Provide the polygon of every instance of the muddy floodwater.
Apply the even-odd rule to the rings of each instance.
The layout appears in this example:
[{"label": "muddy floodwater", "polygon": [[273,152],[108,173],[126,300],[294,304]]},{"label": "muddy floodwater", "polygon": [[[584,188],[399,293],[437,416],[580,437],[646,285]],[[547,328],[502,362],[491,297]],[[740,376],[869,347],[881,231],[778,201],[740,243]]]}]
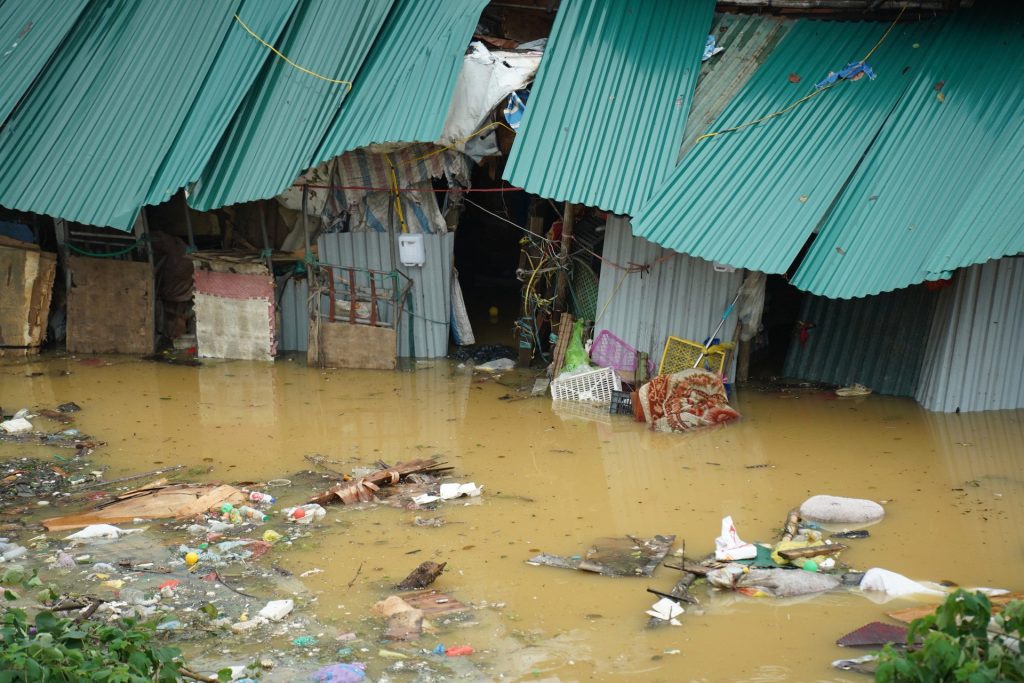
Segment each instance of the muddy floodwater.
[{"label": "muddy floodwater", "polygon": [[[381,644],[382,624],[371,617],[371,604],[391,594],[390,587],[423,560],[447,561],[447,570],[433,586],[477,607],[474,624],[423,636],[418,647],[472,645],[470,678],[536,681],[855,681],[868,679],[830,668],[830,661],[860,654],[833,645],[837,637],[913,602],[900,599],[881,605],[852,590],[797,600],[776,600],[694,590],[702,604],[681,616],[682,626],[648,630],[644,613],[655,599],[644,588],[670,589],[679,573],[661,566],[651,578],[610,578],[524,563],[539,551],[573,556],[604,536],[675,534],[693,559],[711,552],[723,515],[732,515],[744,540],[773,541],[789,510],[817,492],[882,501],[888,516],[842,556],[854,568],[885,567],[919,580],[952,581],[962,585],[1024,590],[1024,410],[949,416],[927,413],[911,400],[874,396],[843,400],[821,391],[740,390],[734,404],[744,417],[736,423],[689,435],[657,435],[625,417],[554,411],[548,398],[525,398],[515,388],[533,379],[509,373],[496,382],[443,361],[420,364],[407,372],[317,371],[298,359],[270,363],[210,362],[196,369],[111,356],[98,365],[69,357],[0,364],[0,400],[5,412],[74,401],[82,407],[74,426],[108,443],[91,457],[111,478],[183,463],[189,480],[230,482],[287,478],[312,466],[302,456],[321,453],[343,470],[437,454],[453,466],[456,479],[485,485],[483,496],[470,505],[451,501],[428,513],[384,506],[334,507],[304,542],[263,557],[294,574],[321,569],[301,580],[316,599],[306,606],[323,625],[361,634],[371,679],[410,680],[377,654],[379,648],[410,649],[409,644]],[[52,449],[0,444],[0,457],[48,456]],[[298,502],[313,492],[308,483],[274,489],[286,503]],[[413,526],[417,515],[446,519],[440,528]],[[228,652],[259,655],[261,645],[254,643]],[[183,541],[168,530],[164,535],[168,549]],[[211,649],[199,640],[184,647]]]}]

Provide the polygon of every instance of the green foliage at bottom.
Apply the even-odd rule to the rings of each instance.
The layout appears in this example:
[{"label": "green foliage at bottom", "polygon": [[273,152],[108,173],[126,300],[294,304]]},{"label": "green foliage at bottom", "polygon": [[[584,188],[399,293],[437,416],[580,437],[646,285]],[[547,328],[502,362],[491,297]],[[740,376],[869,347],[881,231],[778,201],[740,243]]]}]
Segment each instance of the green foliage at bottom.
[{"label": "green foliage at bottom", "polygon": [[41,682],[50,683],[88,681],[115,683],[173,682],[180,680],[181,652],[176,648],[155,646],[152,642],[155,627],[126,619],[115,623],[92,621],[76,623],[69,619],[59,618],[49,611],[40,611],[31,623],[25,610],[14,608],[5,611],[0,622],[0,683]]},{"label": "green foliage at bottom", "polygon": [[985,683],[1007,681],[1024,681],[1024,657],[1021,653],[1021,638],[1024,633],[1024,601],[1011,601],[1000,614],[993,615],[991,601],[982,593],[969,593],[959,589],[947,598],[934,614],[912,622],[909,629],[906,651],[886,645],[880,657],[875,680],[880,683]]}]

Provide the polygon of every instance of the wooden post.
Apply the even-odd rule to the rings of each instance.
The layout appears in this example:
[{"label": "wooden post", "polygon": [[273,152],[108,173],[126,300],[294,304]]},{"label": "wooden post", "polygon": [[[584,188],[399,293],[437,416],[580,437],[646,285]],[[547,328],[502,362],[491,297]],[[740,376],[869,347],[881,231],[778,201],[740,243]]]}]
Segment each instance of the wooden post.
[{"label": "wooden post", "polygon": [[561,312],[566,310],[565,302],[568,277],[569,252],[571,244],[575,219],[575,205],[567,202],[564,206],[563,221],[560,252],[558,258],[559,271],[557,271],[556,288],[552,306],[552,321],[558,320]]}]

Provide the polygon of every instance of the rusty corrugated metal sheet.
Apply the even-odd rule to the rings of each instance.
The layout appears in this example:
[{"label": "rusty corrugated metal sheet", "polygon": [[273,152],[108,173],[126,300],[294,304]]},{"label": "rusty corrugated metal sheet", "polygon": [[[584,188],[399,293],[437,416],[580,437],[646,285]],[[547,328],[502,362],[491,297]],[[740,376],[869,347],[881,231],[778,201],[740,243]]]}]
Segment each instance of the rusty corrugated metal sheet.
[{"label": "rusty corrugated metal sheet", "polygon": [[[749,127],[699,140],[672,176],[648,201],[634,221],[634,233],[663,246],[701,258],[768,273],[785,273],[837,196],[907,86],[923,51],[914,48],[932,22],[896,27],[869,60],[879,78],[844,81],[780,115]],[[864,57],[889,27],[885,23],[798,21],[711,127],[720,132],[784,110],[814,91],[814,84],[828,74]]]},{"label": "rusty corrugated metal sheet", "polygon": [[[638,350],[647,352],[657,366],[669,335],[701,342],[713,332],[726,308],[733,299],[742,281],[742,272],[716,272],[712,263],[680,254],[669,256],[670,251],[648,241],[632,235],[628,219],[613,216],[606,224],[603,259],[618,264],[650,265],[649,272],[626,273],[607,264],[602,265],[598,296],[595,335],[601,330],[608,330]],[[719,336],[721,340],[730,341],[734,338],[737,317],[731,315]]]},{"label": "rusty corrugated metal sheet", "polygon": [[711,27],[711,35],[715,36],[717,45],[725,50],[702,64],[691,107],[687,119],[679,155],[680,160],[693,146],[697,138],[707,131],[729,103],[746,84],[792,27],[793,20],[767,15],[729,14],[716,14]]},{"label": "rusty corrugated metal sheet", "polygon": [[967,412],[1024,408],[1024,305],[1024,257],[1008,257],[956,272],[954,285],[943,292],[930,333],[923,372],[916,398],[926,409],[941,412]]},{"label": "rusty corrugated metal sheet", "polygon": [[390,142],[433,142],[441,137],[451,97],[466,49],[487,0],[446,0],[442,2],[425,2],[421,0],[395,0],[392,10],[337,118],[330,127],[311,165],[315,165],[344,153],[370,144]]},{"label": "rusty corrugated metal sheet", "polygon": [[811,295],[805,297],[799,320],[811,325],[806,343],[802,344],[795,338],[790,341],[783,373],[788,377],[843,386],[858,383],[871,388],[875,393],[910,397],[914,396],[922,368],[927,340],[938,295],[922,285],[893,292],[854,300],[834,300]]},{"label": "rusty corrugated metal sheet", "polygon": [[594,206],[619,214],[633,214],[674,167],[714,8],[712,0],[649,0],[639,3],[626,0],[565,0],[560,7],[503,178],[542,197]]}]

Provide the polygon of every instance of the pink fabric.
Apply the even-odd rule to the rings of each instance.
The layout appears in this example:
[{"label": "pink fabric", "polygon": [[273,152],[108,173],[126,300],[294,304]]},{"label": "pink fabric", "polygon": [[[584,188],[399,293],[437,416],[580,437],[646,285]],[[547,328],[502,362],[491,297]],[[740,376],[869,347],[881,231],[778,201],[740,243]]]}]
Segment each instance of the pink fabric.
[{"label": "pink fabric", "polygon": [[195,291],[207,295],[233,299],[263,299],[274,300],[274,286],[273,281],[268,275],[225,273],[201,270],[196,270],[194,274]]}]

